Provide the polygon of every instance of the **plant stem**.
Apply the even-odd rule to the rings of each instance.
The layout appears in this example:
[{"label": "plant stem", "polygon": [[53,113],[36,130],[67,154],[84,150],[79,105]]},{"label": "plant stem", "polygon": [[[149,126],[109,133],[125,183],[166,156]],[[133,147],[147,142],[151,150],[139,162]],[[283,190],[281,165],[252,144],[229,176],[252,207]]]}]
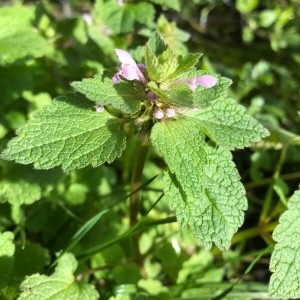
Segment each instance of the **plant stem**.
[{"label": "plant stem", "polygon": [[[132,174],[131,187],[131,191],[137,191],[131,194],[130,199],[130,228],[132,228],[138,223],[139,205],[140,201],[141,193],[138,189],[142,184],[142,177],[144,166],[146,160],[148,149],[148,144],[149,143],[145,144],[140,141],[138,141],[137,151],[137,155],[134,166]],[[133,254],[138,264],[141,265],[141,259],[142,257],[139,248],[139,236],[136,234],[132,234],[132,246]]]},{"label": "plant stem", "polygon": [[267,217],[270,211],[272,199],[273,197],[274,188],[274,184],[278,178],[279,178],[281,169],[286,157],[287,153],[288,146],[284,146],[286,147],[283,147],[277,164],[272,177],[272,181],[270,183],[263,203],[263,207],[260,216],[259,223],[260,227],[263,223],[268,223]]}]

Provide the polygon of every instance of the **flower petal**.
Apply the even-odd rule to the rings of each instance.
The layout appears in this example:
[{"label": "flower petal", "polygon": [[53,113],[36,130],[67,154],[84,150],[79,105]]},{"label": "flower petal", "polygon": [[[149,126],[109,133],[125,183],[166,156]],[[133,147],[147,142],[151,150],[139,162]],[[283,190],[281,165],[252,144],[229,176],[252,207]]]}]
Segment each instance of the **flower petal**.
[{"label": "flower petal", "polygon": [[134,60],[128,52],[120,49],[115,49],[116,54],[119,60],[122,64],[126,64],[134,66],[137,66],[136,62]]},{"label": "flower petal", "polygon": [[121,80],[120,75],[119,77],[119,73],[116,73],[112,78],[112,82],[115,84],[120,82]]},{"label": "flower petal", "polygon": [[217,78],[214,77],[210,75],[201,75],[203,76],[195,77],[195,83],[198,88],[199,85],[206,88],[210,88],[216,85],[217,83]]}]

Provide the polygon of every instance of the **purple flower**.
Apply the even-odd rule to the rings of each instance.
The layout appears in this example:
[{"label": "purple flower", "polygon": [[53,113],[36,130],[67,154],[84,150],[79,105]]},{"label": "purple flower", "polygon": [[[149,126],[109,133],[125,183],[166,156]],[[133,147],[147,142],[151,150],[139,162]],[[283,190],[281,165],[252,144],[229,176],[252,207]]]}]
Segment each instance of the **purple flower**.
[{"label": "purple flower", "polygon": [[121,64],[121,66],[119,70],[112,78],[113,83],[119,83],[121,80],[120,75],[126,79],[129,80],[137,80],[145,84],[147,81],[145,77],[142,72],[142,70],[145,70],[145,66],[136,64],[136,63],[129,53],[123,50],[117,49],[115,49],[115,51]]},{"label": "purple flower", "polygon": [[204,75],[200,76],[194,77],[188,79],[178,80],[177,82],[185,84],[189,86],[192,91],[196,90],[198,86],[200,86],[206,88],[210,88],[216,85],[217,83],[217,78],[214,77],[210,75]]}]

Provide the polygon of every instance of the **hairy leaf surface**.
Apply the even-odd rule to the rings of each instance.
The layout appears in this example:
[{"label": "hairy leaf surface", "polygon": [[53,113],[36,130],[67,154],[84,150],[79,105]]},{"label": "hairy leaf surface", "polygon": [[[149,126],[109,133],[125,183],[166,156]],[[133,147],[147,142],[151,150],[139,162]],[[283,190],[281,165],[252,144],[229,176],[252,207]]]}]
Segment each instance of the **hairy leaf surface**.
[{"label": "hairy leaf surface", "polygon": [[47,169],[62,165],[63,170],[68,170],[84,167],[88,165],[97,166],[107,162],[111,162],[116,158],[120,156],[125,146],[125,136],[120,127],[119,120],[110,116],[107,112],[97,113],[89,104],[83,96],[72,94],[60,97],[50,105],[45,107],[38,112],[33,119],[29,121],[17,131],[17,136],[9,142],[7,147],[2,154],[2,158],[24,164],[34,163],[34,166],[39,169]]},{"label": "hairy leaf surface", "polygon": [[288,210],[283,213],[279,220],[279,224],[275,229],[273,233],[273,238],[277,243],[272,254],[270,264],[270,269],[273,273],[270,280],[269,288],[269,292],[272,297],[280,299],[300,299],[300,293],[300,234],[299,230],[300,226],[300,190],[297,190],[288,202]]},{"label": "hairy leaf surface", "polygon": [[77,91],[85,95],[89,99],[93,101],[98,104],[105,105],[111,104],[115,108],[125,113],[129,113],[133,114],[137,112],[140,107],[141,101],[146,98],[146,96],[143,85],[139,82],[135,80],[133,81],[128,81],[122,78],[121,83],[113,84],[111,78],[103,77],[100,73],[93,78],[85,79],[81,81],[72,82],[72,87]]},{"label": "hairy leaf surface", "polygon": [[21,288],[22,292],[18,299],[19,300],[35,300],[46,299],[59,300],[63,299],[86,300],[91,300],[98,299],[99,296],[94,286],[89,284],[76,282],[73,274],[77,268],[78,264],[74,256],[70,254],[64,254],[59,260],[54,273],[50,276],[35,274],[26,278],[22,283]]},{"label": "hairy leaf surface", "polygon": [[158,153],[164,157],[170,171],[165,175],[166,187],[165,192],[170,202],[171,207],[175,210],[178,220],[182,227],[189,227],[199,240],[203,241],[206,247],[210,248],[214,242],[220,249],[227,249],[230,245],[231,238],[243,221],[244,214],[243,212],[247,207],[244,188],[240,182],[240,178],[232,160],[231,154],[228,150],[221,148],[212,148],[205,143],[204,136],[201,126],[197,121],[181,119],[181,120],[157,123],[154,127],[151,136],[153,144]]},{"label": "hairy leaf surface", "polygon": [[246,111],[244,107],[236,103],[236,101],[231,99],[225,99],[214,102],[209,108],[200,110],[194,114],[199,121],[205,132],[209,137],[219,145],[226,147],[230,149],[237,148],[241,148],[249,146],[253,143],[259,141],[270,134],[267,129],[266,129],[252,117],[246,113]]}]

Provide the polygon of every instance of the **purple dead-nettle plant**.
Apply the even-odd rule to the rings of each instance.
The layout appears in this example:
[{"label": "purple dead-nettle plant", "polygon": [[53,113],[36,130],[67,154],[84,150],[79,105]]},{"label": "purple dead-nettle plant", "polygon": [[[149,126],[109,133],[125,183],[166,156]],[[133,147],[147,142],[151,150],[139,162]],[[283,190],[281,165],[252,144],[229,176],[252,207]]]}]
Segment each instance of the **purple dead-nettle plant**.
[{"label": "purple dead-nettle plant", "polygon": [[[142,118],[141,116],[134,122],[137,126],[141,126],[147,117],[145,119],[145,114],[149,113],[153,116],[155,120],[162,120],[166,118],[174,118],[179,111],[182,111],[182,108],[173,106],[169,103],[167,103],[157,95],[155,92],[151,91],[147,85],[149,81],[146,66],[143,64],[138,64],[132,57],[128,52],[120,49],[116,49],[115,51],[118,58],[121,63],[121,65],[118,71],[112,78],[112,83],[117,84],[121,82],[123,77],[124,78],[129,81],[136,80],[142,83],[145,87],[145,91],[147,95],[149,102],[146,106],[147,108],[144,112]],[[199,86],[205,88],[210,88],[216,85],[218,80],[214,77],[210,75],[202,75],[184,79],[178,79],[172,80],[172,85],[181,84],[187,85],[194,92]]]}]

